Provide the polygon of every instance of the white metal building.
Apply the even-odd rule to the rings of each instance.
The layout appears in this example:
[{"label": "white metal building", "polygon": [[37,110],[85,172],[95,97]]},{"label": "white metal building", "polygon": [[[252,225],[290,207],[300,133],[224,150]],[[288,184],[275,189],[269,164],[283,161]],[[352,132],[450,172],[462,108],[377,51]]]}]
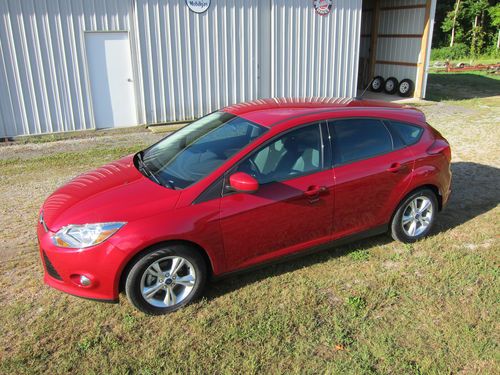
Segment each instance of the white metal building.
[{"label": "white metal building", "polygon": [[424,97],[434,11],[436,0],[213,0],[1,0],[0,5],[0,138],[24,135],[191,120],[223,106],[256,98],[286,96],[351,97],[375,75],[400,79],[409,78],[416,82],[415,96]]}]

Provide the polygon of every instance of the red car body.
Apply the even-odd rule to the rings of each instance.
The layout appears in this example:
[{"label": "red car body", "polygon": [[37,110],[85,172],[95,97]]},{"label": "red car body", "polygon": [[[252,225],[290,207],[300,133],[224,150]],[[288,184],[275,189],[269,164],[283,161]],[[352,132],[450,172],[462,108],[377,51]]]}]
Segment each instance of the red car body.
[{"label": "red car body", "polygon": [[[427,124],[423,113],[414,108],[381,102],[357,100],[314,100],[272,99],[230,106],[222,110],[269,128],[265,134],[245,147],[212,173],[193,185],[183,190],[168,189],[153,182],[138,171],[134,164],[132,155],[77,177],[53,193],[45,202],[41,211],[43,215],[37,228],[41,254],[45,267],[44,281],[52,287],[77,296],[101,300],[115,300],[119,297],[120,281],[134,257],[156,244],[172,241],[190,243],[204,254],[214,277],[266,262],[313,247],[360,235],[380,233],[385,231],[397,206],[406,195],[420,187],[429,187],[437,193],[440,209],[448,202],[451,180],[449,146],[441,135]],[[196,199],[238,161],[270,139],[294,127],[304,124],[342,118],[372,118],[408,122],[424,129],[418,143],[386,154],[331,168],[277,184],[267,184],[259,188],[259,194],[234,194],[200,202]],[[117,233],[101,244],[84,249],[68,249],[55,246],[49,237],[65,225],[118,221],[127,222]],[[86,275],[91,281],[90,287],[78,283],[78,275]]]}]

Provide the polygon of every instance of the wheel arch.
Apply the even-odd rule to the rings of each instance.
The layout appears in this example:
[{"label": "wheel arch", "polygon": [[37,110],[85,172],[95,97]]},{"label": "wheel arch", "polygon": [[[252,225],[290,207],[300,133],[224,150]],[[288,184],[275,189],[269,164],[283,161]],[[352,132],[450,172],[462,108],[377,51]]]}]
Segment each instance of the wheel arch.
[{"label": "wheel arch", "polygon": [[188,240],[165,240],[167,241],[162,241],[149,246],[139,251],[130,258],[126,263],[119,275],[118,282],[118,293],[124,291],[126,279],[130,271],[134,265],[144,254],[149,253],[158,249],[166,246],[177,245],[181,245],[188,246],[192,248],[197,250],[203,257],[207,266],[208,272],[208,278],[214,275],[214,270],[212,261],[207,252],[203,247],[196,243]]},{"label": "wheel arch", "polygon": [[442,196],[440,193],[439,189],[436,185],[430,184],[423,184],[425,185],[420,185],[416,187],[415,187],[407,193],[401,198],[396,206],[393,211],[389,222],[392,222],[394,216],[403,202],[412,194],[420,190],[427,189],[432,191],[436,197],[438,204],[438,212],[442,210]]}]

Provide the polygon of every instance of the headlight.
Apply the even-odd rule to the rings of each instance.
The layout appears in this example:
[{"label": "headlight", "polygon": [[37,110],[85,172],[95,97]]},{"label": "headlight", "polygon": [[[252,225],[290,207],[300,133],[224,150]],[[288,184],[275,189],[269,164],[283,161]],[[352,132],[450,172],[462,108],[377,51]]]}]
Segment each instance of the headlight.
[{"label": "headlight", "polygon": [[67,248],[85,248],[99,244],[106,240],[127,223],[121,222],[112,222],[110,223],[102,223],[79,225],[69,225],[62,228],[56,233],[51,236],[54,245]]}]

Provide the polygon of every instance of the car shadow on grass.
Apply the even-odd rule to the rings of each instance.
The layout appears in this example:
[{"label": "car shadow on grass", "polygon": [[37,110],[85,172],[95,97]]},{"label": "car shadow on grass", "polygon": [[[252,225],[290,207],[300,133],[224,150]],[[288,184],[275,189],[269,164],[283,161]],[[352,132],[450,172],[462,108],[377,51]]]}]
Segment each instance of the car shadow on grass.
[{"label": "car shadow on grass", "polygon": [[[471,162],[457,162],[452,164],[453,179],[452,184],[452,195],[445,210],[439,214],[432,235],[436,235],[461,225],[474,218],[500,205],[500,169],[494,167]],[[388,235],[380,235],[374,237],[318,252],[293,259],[285,260],[269,265],[264,265],[260,268],[249,271],[243,271],[237,275],[231,275],[218,280],[212,281],[210,286],[205,293],[205,297],[209,300],[267,278],[284,274],[325,262],[337,257],[342,257],[354,251],[361,251],[386,244],[394,240]]]}]

